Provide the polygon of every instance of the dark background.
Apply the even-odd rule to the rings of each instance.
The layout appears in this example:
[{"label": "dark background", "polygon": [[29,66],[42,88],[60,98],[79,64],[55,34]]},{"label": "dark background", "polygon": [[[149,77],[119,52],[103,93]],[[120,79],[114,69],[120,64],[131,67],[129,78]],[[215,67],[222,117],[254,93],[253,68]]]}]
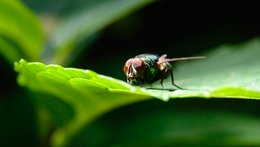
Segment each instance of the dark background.
[{"label": "dark background", "polygon": [[202,55],[209,50],[218,46],[229,43],[237,43],[260,35],[259,12],[258,5],[253,1],[212,1],[208,2],[204,1],[165,1],[158,1],[110,25],[102,32],[101,36],[81,57],[81,61],[74,65],[94,70],[99,73],[111,76],[117,78],[124,79],[123,71],[122,71],[124,62],[128,59],[136,55],[144,53],[168,54],[168,57],[176,57]]}]

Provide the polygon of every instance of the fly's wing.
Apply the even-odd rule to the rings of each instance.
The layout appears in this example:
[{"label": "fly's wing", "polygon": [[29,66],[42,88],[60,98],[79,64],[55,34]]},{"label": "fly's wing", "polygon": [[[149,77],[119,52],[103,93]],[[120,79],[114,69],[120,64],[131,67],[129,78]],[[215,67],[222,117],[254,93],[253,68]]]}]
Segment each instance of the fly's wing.
[{"label": "fly's wing", "polygon": [[173,58],[166,58],[167,55],[165,54],[163,55],[159,58],[159,59],[157,63],[159,64],[165,62],[169,62],[183,60],[188,60],[199,59],[206,58],[203,56],[191,57],[187,57]]},{"label": "fly's wing", "polygon": [[167,55],[168,54],[164,54],[158,58],[157,64],[163,63],[168,61],[166,61],[167,57],[166,59]]},{"label": "fly's wing", "polygon": [[167,55],[168,54],[164,54],[158,58],[160,59],[163,58],[161,59],[166,59]]}]

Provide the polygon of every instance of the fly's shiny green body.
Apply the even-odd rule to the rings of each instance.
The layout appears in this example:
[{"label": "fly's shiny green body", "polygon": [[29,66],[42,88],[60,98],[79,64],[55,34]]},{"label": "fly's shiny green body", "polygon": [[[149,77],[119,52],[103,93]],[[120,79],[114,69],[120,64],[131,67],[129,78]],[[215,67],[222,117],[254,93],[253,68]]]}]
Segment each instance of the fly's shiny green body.
[{"label": "fly's shiny green body", "polygon": [[[162,65],[158,64],[159,58],[157,55],[151,54],[142,54],[135,57],[141,59],[144,63],[145,72],[143,74],[143,78],[141,79],[139,84],[143,84],[145,83],[150,84],[160,79],[165,78],[169,75],[169,71],[171,71],[172,67],[169,63],[160,63],[165,65]],[[139,74],[138,76],[140,76]]]}]

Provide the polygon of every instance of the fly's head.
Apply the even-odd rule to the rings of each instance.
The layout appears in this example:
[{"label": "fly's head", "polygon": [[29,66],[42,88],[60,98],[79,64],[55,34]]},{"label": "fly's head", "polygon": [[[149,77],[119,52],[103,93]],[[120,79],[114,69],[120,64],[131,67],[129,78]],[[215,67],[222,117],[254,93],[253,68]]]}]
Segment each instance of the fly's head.
[{"label": "fly's head", "polygon": [[140,85],[143,84],[143,79],[145,71],[145,66],[144,61],[139,58],[135,57],[136,58],[132,58],[126,61],[126,63],[124,65],[124,73],[126,74],[127,80],[128,83],[136,85]]}]

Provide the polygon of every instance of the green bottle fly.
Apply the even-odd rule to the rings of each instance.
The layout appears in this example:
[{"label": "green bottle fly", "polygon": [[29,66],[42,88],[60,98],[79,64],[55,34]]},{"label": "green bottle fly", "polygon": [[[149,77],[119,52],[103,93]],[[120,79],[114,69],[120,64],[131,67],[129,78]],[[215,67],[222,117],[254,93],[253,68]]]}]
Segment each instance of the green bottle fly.
[{"label": "green bottle fly", "polygon": [[150,84],[155,82],[161,79],[160,83],[163,90],[164,89],[163,84],[163,80],[169,76],[170,74],[171,78],[171,81],[173,86],[177,87],[179,89],[183,89],[174,83],[174,78],[171,65],[169,62],[173,61],[184,60],[196,59],[205,58],[203,57],[191,57],[171,58],[165,58],[168,56],[165,54],[161,56],[160,57],[154,54],[143,54],[135,56],[135,57],[128,60],[126,62],[124,65],[124,71],[126,75],[127,79],[127,82],[131,84],[138,85]]}]

